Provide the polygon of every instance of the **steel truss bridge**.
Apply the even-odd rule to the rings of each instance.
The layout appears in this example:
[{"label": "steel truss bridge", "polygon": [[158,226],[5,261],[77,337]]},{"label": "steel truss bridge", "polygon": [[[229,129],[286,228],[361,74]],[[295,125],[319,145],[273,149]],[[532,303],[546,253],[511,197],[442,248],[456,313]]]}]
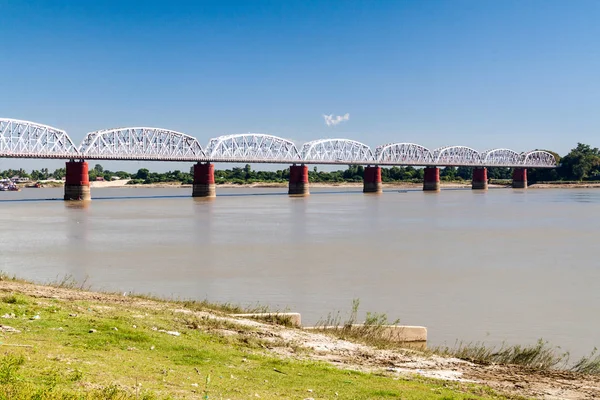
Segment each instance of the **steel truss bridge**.
[{"label": "steel truss bridge", "polygon": [[198,162],[249,163],[370,165],[391,166],[446,166],[546,168],[556,167],[556,159],[551,153],[537,150],[519,153],[509,149],[501,148],[479,152],[466,146],[448,146],[431,150],[414,143],[392,143],[379,146],[374,150],[365,144],[347,139],[321,139],[308,142],[299,147],[289,140],[267,134],[253,133],[220,136],[211,139],[204,148],[195,137],[168,129],[145,127],[129,127],[101,130],[88,133],[78,147],[65,131],[33,122],[0,118],[0,158],[72,159],[95,160],[130,160]]}]

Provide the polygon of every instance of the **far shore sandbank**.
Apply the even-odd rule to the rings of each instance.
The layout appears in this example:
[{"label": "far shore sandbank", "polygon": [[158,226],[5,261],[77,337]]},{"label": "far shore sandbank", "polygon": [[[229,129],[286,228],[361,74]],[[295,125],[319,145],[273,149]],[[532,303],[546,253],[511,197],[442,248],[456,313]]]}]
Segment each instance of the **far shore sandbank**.
[{"label": "far shore sandbank", "polygon": [[[127,184],[131,180],[125,179],[110,181],[96,181],[90,182],[91,188],[191,188],[192,184],[182,184],[179,182],[166,182],[146,184]],[[545,182],[541,183],[532,183],[527,187],[531,189],[565,189],[600,188],[600,183],[580,182]],[[256,182],[243,184],[230,183],[216,184],[220,188],[287,188],[289,183],[285,182],[280,183],[272,182]],[[310,187],[317,188],[363,188],[363,182],[340,182],[336,183],[322,182],[310,183]],[[422,183],[408,182],[383,182],[383,189],[417,189],[422,188]],[[471,182],[467,181],[461,182],[445,182],[441,181],[441,188],[467,188],[471,187]],[[52,180],[40,181],[42,188],[56,187],[60,187],[64,185],[64,181]],[[489,188],[510,188],[510,184],[489,184]]]}]

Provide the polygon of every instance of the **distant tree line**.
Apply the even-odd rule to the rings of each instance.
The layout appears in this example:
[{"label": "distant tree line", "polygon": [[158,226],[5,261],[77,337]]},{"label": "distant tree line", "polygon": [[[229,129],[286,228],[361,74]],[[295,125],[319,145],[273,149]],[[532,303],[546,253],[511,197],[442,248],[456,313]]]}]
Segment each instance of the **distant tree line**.
[{"label": "distant tree line", "polygon": [[[528,169],[528,177],[530,181],[587,181],[600,180],[600,150],[579,142],[568,154],[561,158],[558,154],[551,152],[555,157],[559,166],[553,169]],[[176,170],[162,173],[152,172],[145,168],[140,169],[135,173],[105,170],[100,164],[96,164],[89,172],[89,177],[92,181],[100,177],[105,180],[120,179],[130,179],[131,184],[146,184],[168,182],[179,182],[190,185],[193,181],[193,167],[187,172]],[[215,182],[240,184],[260,182],[283,183],[289,180],[289,168],[275,171],[254,171],[249,164],[242,168],[238,167],[222,170],[215,170]],[[350,165],[346,170],[328,171],[319,171],[315,165],[309,172],[309,181],[314,182],[336,183],[347,182],[359,182],[363,180],[364,170],[363,166]],[[400,167],[382,168],[382,181],[387,182],[422,182],[424,172],[423,168],[408,167]],[[65,168],[60,168],[51,173],[46,167],[29,173],[22,169],[0,171],[0,177],[11,178],[16,176],[33,180],[63,179],[65,175]],[[470,180],[472,176],[472,167],[445,167],[440,170],[440,178],[445,181]],[[494,180],[511,179],[513,169],[494,167],[488,169],[488,178]]]}]

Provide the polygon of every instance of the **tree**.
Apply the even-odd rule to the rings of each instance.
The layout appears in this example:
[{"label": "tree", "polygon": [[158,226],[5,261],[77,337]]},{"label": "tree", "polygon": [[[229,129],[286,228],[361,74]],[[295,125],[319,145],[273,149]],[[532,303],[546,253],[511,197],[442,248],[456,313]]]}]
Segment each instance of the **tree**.
[{"label": "tree", "polygon": [[454,167],[444,167],[440,172],[440,178],[443,180],[451,181],[456,179],[456,168]]},{"label": "tree", "polygon": [[576,147],[568,154],[560,160],[559,175],[561,177],[567,179],[581,180],[599,176],[600,174],[600,152],[598,148],[591,148],[589,145],[578,143]]},{"label": "tree", "polygon": [[102,175],[104,171],[104,169],[100,164],[96,164],[93,169],[95,171],[96,175]]},{"label": "tree", "polygon": [[468,180],[472,179],[473,169],[474,168],[470,167],[461,166],[457,168],[456,172],[456,176],[463,179],[464,180]]},{"label": "tree", "polygon": [[141,168],[143,169],[139,169],[137,173],[135,174],[134,179],[142,179],[144,180],[148,179],[149,174],[149,170],[145,168]]},{"label": "tree", "polygon": [[52,174],[52,177],[55,179],[59,180],[65,177],[66,173],[66,169],[64,168],[58,168],[60,169],[56,169]]}]

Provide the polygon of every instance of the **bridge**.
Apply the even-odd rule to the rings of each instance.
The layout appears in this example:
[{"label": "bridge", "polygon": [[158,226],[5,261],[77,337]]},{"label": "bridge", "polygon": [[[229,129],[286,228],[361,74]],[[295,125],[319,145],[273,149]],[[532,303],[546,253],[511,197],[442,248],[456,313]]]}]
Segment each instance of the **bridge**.
[{"label": "bridge", "polygon": [[195,162],[193,196],[202,197],[211,197],[215,195],[214,174],[214,163],[262,163],[290,165],[289,194],[294,195],[308,195],[309,189],[307,165],[365,165],[364,192],[381,192],[381,166],[412,166],[425,168],[424,190],[439,191],[439,167],[473,167],[473,189],[487,189],[487,167],[504,167],[513,168],[513,188],[527,188],[527,168],[556,168],[556,158],[549,152],[538,150],[519,152],[504,148],[492,149],[480,152],[467,146],[448,146],[431,150],[415,143],[389,143],[372,149],[368,145],[349,139],[321,139],[308,142],[298,146],[290,140],[262,133],[251,133],[219,136],[209,140],[204,148],[195,137],[168,129],[148,127],[126,127],[101,130],[88,133],[77,146],[64,130],[33,122],[13,119],[0,118],[0,158],[68,159],[65,187],[65,199],[90,199],[86,160],[114,160]]}]

